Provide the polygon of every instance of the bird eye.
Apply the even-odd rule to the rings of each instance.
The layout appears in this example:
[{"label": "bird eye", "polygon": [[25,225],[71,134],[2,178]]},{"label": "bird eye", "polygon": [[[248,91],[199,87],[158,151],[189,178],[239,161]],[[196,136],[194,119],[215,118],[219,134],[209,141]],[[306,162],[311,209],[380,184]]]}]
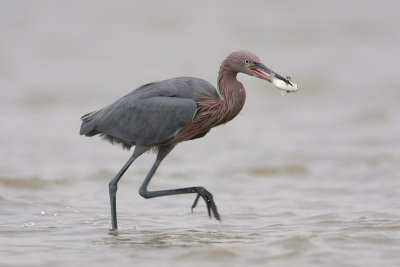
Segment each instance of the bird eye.
[{"label": "bird eye", "polygon": [[250,64],[250,60],[246,59],[243,61],[245,64]]}]

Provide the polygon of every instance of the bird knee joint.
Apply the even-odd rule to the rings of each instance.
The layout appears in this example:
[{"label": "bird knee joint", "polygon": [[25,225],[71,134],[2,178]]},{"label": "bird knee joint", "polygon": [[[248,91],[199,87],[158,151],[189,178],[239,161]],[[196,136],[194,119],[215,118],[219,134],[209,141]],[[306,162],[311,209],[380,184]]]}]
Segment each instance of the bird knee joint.
[{"label": "bird knee joint", "polygon": [[143,188],[140,188],[139,191],[139,193],[142,197],[147,199],[148,197],[149,199],[149,195],[147,189]]},{"label": "bird knee joint", "polygon": [[201,194],[202,195],[206,193],[207,192],[209,192],[202,186],[200,186],[196,188],[197,193]]},{"label": "bird knee joint", "polygon": [[119,187],[115,184],[111,183],[109,183],[109,191],[112,192],[116,192],[118,188]]}]

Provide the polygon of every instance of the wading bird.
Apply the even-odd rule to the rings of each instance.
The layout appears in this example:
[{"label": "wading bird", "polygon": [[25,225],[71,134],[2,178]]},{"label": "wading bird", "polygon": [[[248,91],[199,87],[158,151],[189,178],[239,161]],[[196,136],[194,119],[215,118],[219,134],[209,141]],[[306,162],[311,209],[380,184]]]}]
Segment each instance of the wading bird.
[{"label": "wading bird", "polygon": [[195,208],[200,197],[205,201],[209,217],[213,214],[216,219],[221,220],[211,193],[201,186],[155,191],[147,191],[149,183],[161,162],[176,145],[181,142],[203,137],[214,127],[226,123],[234,118],[241,110],[245,102],[246,93],[243,84],[237,80],[237,73],[243,73],[269,81],[282,90],[289,92],[297,90],[297,85],[291,82],[289,77],[284,77],[274,72],[261,63],[258,57],[249,51],[242,50],[233,52],[227,56],[220,66],[218,78],[218,90],[210,83],[202,79],[189,77],[181,77],[145,84],[119,99],[109,106],[82,116],[81,135],[93,136],[98,134],[112,143],[118,143],[128,150],[135,145],[133,154],[109,184],[112,229],[117,229],[116,200],[117,184],[127,169],[141,154],[152,149],[157,151],[156,159],[139,190],[139,194],[145,198],[150,198],[171,195],[193,193],[197,195],[191,209]]}]

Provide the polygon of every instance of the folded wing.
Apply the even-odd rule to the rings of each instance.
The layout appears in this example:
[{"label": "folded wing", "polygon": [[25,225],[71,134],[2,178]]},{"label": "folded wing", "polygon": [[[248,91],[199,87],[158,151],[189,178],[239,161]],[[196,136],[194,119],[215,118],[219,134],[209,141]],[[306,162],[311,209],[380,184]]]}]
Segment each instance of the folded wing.
[{"label": "folded wing", "polygon": [[124,147],[129,148],[133,145],[152,146],[164,143],[173,138],[181,129],[192,121],[197,109],[197,103],[192,99],[173,96],[153,96],[141,97],[135,94],[129,94],[105,108],[98,111],[87,114],[82,117],[83,121],[80,132],[81,135],[91,136],[100,134],[110,141],[121,143]]}]

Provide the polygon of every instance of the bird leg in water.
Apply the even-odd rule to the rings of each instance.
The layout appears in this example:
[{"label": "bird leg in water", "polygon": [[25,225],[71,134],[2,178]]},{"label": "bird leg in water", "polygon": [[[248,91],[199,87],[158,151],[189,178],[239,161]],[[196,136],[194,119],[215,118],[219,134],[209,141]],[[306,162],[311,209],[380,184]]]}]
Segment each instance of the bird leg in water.
[{"label": "bird leg in water", "polygon": [[109,192],[111,209],[111,213],[112,229],[118,229],[117,224],[116,205],[116,195],[118,187],[118,183],[121,178],[126,171],[136,158],[140,156],[142,154],[150,148],[137,146],[134,151],[132,155],[122,168],[112,180],[110,181],[109,186]]},{"label": "bird leg in water", "polygon": [[147,187],[150,181],[157,169],[161,162],[165,157],[175,146],[167,145],[169,146],[160,146],[156,161],[155,162],[152,167],[144,181],[139,190],[140,195],[145,198],[150,198],[164,196],[182,194],[197,193],[197,196],[193,205],[192,206],[192,210],[197,204],[198,200],[200,196],[205,200],[207,207],[209,217],[211,217],[211,211],[217,220],[220,220],[220,217],[218,213],[217,208],[214,202],[212,194],[202,186],[173,189],[168,190],[152,191],[148,191]]},{"label": "bird leg in water", "polygon": [[[197,187],[198,191],[200,191],[204,190],[206,192],[202,193],[198,193],[193,204],[191,208],[192,213],[193,213],[193,209],[197,206],[198,201],[200,198],[201,197],[205,200],[207,207],[209,217],[211,217],[211,209],[213,212],[216,219],[221,221],[221,220],[216,210],[216,208],[215,203],[214,203],[212,194],[207,191],[204,187]],[[215,215],[216,213],[218,216]]]}]

